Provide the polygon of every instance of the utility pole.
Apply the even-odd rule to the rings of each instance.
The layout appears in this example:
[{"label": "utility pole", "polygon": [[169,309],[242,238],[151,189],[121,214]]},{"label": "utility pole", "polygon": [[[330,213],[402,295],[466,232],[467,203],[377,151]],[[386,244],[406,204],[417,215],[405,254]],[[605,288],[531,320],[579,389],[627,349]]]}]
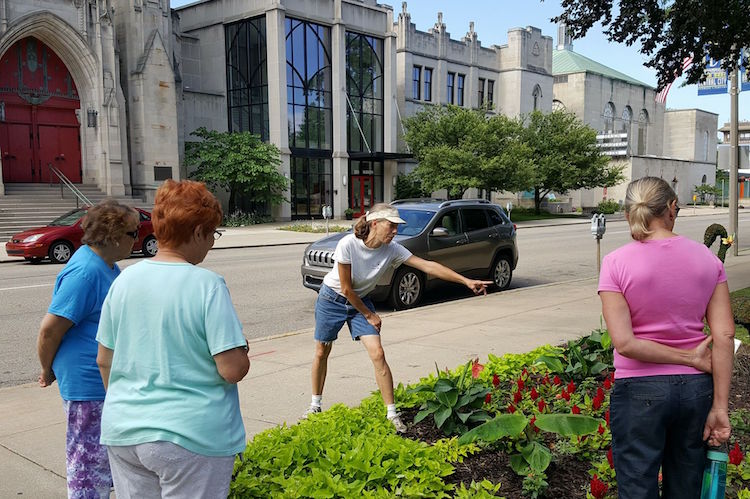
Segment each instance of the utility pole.
[{"label": "utility pole", "polygon": [[729,183],[729,216],[730,234],[734,234],[735,241],[732,247],[732,252],[733,256],[738,256],[739,241],[738,224],[738,160],[739,156],[738,137],[738,89],[739,71],[736,67],[731,73],[730,82],[730,160]]}]

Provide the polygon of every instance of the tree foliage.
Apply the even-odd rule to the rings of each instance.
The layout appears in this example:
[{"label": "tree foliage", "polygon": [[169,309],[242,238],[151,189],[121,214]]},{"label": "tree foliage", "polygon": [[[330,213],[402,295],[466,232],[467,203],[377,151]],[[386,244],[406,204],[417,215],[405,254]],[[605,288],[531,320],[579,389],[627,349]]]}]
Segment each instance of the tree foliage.
[{"label": "tree foliage", "polygon": [[536,210],[540,208],[541,201],[550,191],[563,194],[572,189],[612,186],[622,181],[622,168],[609,164],[609,159],[601,154],[596,144],[596,132],[579,121],[573,113],[558,111],[546,114],[535,112],[521,119],[510,118],[503,115],[486,116],[483,112],[452,106],[443,107],[431,106],[406,120],[406,141],[419,163],[415,171],[427,191],[447,189],[451,198],[461,197],[468,187],[496,191],[513,191],[534,189]]},{"label": "tree foliage", "polygon": [[229,191],[229,213],[235,212],[239,196],[244,196],[254,203],[280,204],[285,199],[283,195],[288,186],[288,180],[277,170],[280,163],[280,151],[275,145],[261,141],[260,136],[245,132],[219,132],[201,127],[190,134],[202,140],[186,143],[185,163],[196,168],[190,175],[194,179],[204,182],[213,188],[223,189]]},{"label": "tree foliage", "polygon": [[[640,52],[649,58],[645,65],[657,70],[659,90],[682,74],[682,61],[688,57],[693,57],[693,66],[686,71],[687,83],[695,84],[701,80],[706,63],[704,57],[707,53],[714,60],[723,60],[724,67],[731,70],[737,66],[742,48],[747,46],[750,39],[750,0],[643,0],[639,1],[587,0],[562,0],[563,13],[551,21],[565,23],[572,37],[581,38],[595,23],[601,23],[609,40],[630,45],[640,42]],[[745,67],[749,64],[746,58]]]},{"label": "tree foliage", "polygon": [[584,124],[572,113],[560,110],[546,114],[536,111],[527,116],[525,131],[525,142],[530,149],[533,174],[531,178],[535,196],[535,210],[539,212],[541,202],[549,192],[564,194],[571,190],[613,186],[623,181],[622,167],[612,164],[607,156],[602,155],[596,144],[596,131]]}]

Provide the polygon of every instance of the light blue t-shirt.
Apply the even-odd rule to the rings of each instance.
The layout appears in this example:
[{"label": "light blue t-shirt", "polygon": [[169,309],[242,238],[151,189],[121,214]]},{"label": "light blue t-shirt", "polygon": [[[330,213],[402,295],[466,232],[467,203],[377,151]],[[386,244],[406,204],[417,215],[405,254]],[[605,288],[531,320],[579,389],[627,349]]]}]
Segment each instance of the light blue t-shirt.
[{"label": "light blue t-shirt", "polygon": [[70,320],[74,324],[64,335],[54,358],[52,368],[57,380],[62,400],[73,401],[105,400],[105,393],[100,373],[96,361],[98,345],[96,339],[97,327],[103,302],[112,283],[121,271],[115,264],[112,268],[88,246],[84,245],[78,249],[57,277],[51,303],[48,309],[49,313]]},{"label": "light blue t-shirt", "polygon": [[224,278],[213,272],[190,264],[170,263],[146,260],[125,269],[113,285],[103,305],[97,338],[100,344],[114,351],[108,388],[103,410],[101,428],[101,443],[106,445],[125,446],[157,441],[168,441],[205,456],[230,456],[245,449],[245,432],[240,412],[237,385],[226,382],[219,374],[213,355],[245,345],[242,327],[235,313]]}]

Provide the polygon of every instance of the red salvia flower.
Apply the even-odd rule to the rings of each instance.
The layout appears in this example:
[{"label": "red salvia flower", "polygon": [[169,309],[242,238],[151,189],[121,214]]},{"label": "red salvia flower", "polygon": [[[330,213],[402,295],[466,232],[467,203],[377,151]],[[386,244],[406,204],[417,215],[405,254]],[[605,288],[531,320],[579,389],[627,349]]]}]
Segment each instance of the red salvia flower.
[{"label": "red salvia flower", "polygon": [[605,398],[605,395],[603,390],[600,386],[599,388],[597,388],[596,398],[600,399],[602,402]]},{"label": "red salvia flower", "polygon": [[739,465],[742,463],[744,456],[737,442],[736,442],[734,447],[729,453],[729,462],[734,465]]},{"label": "red salvia flower", "polygon": [[605,428],[600,424],[597,431],[600,435],[605,433]]},{"label": "red salvia flower", "polygon": [[532,389],[530,393],[530,396],[532,400],[536,400],[539,396],[538,392],[536,391],[535,387],[532,387]]},{"label": "red salvia flower", "polygon": [[571,409],[571,413],[574,414],[580,414],[581,412],[577,405],[573,405]]},{"label": "red salvia flower", "polygon": [[613,451],[611,447],[610,448],[607,453],[607,459],[611,468],[614,468],[613,457]]},{"label": "red salvia flower", "polygon": [[612,384],[609,378],[610,377],[608,377],[604,379],[603,385],[606,390],[610,390],[612,386]]},{"label": "red salvia flower", "polygon": [[530,424],[530,426],[535,433],[537,433],[540,431],[538,427],[535,426],[536,417],[534,416],[532,416],[532,417],[529,424]]},{"label": "red salvia flower", "polygon": [[472,368],[472,378],[476,379],[484,368],[484,365],[479,363],[478,358],[473,361]]},{"label": "red salvia flower", "polygon": [[564,389],[563,389],[560,395],[561,395],[561,397],[567,401],[570,401],[570,394]]},{"label": "red salvia flower", "polygon": [[509,404],[507,408],[508,413],[513,414],[516,410],[515,406],[513,404]]},{"label": "red salvia flower", "polygon": [[540,399],[538,403],[538,408],[539,412],[543,412],[543,411],[546,406],[544,399]]},{"label": "red salvia flower", "polygon": [[542,384],[547,385],[550,383],[550,380],[548,375],[546,373],[545,375],[542,379]]},{"label": "red salvia flower", "polygon": [[522,399],[522,395],[520,391],[516,391],[514,394],[513,400],[515,404],[518,404]]},{"label": "red salvia flower", "polygon": [[497,374],[493,374],[492,383],[495,388],[497,388],[498,387],[500,383],[500,379],[498,375]]},{"label": "red salvia flower", "polygon": [[602,499],[606,495],[609,490],[609,486],[598,478],[599,477],[595,474],[592,478],[590,482],[590,487],[592,496],[596,499]]},{"label": "red salvia flower", "polygon": [[524,389],[524,382],[522,378],[519,378],[517,381],[518,390],[521,391]]},{"label": "red salvia flower", "polygon": [[561,380],[558,375],[555,375],[553,379],[553,383],[556,385],[560,385],[561,384]]},{"label": "red salvia flower", "polygon": [[599,410],[601,406],[602,402],[601,399],[597,398],[594,398],[592,401],[592,408],[595,410]]},{"label": "red salvia flower", "polygon": [[576,388],[576,387],[575,383],[571,380],[567,387],[568,392],[570,393],[574,393]]},{"label": "red salvia flower", "polygon": [[605,420],[608,426],[610,425],[610,411],[608,408],[605,412]]},{"label": "red salvia flower", "polygon": [[485,397],[485,402],[486,404],[490,404],[492,399],[492,395],[491,393],[487,393]]},{"label": "red salvia flower", "polygon": [[522,371],[521,375],[524,377],[527,377],[528,376],[528,372],[526,368],[525,367]]}]

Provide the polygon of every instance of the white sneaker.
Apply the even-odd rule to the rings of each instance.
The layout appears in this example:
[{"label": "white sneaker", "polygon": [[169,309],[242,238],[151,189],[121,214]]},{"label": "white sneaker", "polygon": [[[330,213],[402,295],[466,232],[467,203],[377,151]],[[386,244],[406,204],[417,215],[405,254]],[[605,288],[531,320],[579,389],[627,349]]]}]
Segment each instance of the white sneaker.
[{"label": "white sneaker", "polygon": [[310,405],[305,411],[303,415],[302,415],[300,419],[307,419],[310,414],[314,414],[322,412],[322,410],[320,406],[318,406]]},{"label": "white sneaker", "polygon": [[400,414],[388,418],[393,425],[397,433],[401,434],[407,432],[407,427],[405,423],[401,419]]}]

